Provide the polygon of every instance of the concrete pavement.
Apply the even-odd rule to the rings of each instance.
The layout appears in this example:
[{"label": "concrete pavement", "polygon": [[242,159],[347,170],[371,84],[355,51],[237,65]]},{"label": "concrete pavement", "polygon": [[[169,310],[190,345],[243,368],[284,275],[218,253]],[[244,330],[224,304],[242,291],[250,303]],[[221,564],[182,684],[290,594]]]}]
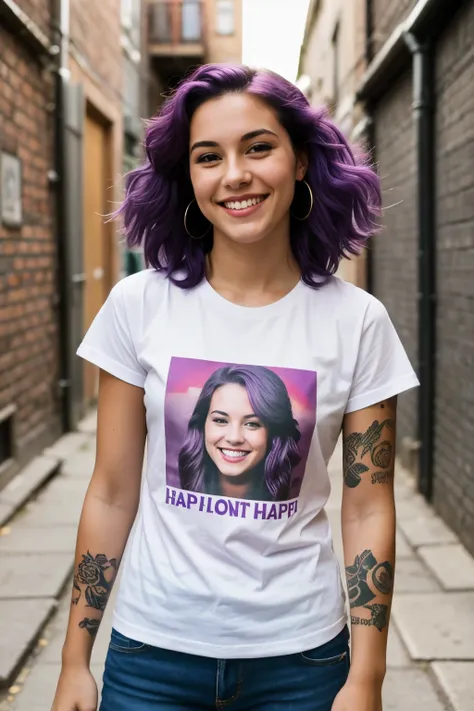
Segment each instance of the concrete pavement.
[{"label": "concrete pavement", "polygon": [[[454,534],[415,491],[415,482],[398,463],[396,474],[397,532],[397,554],[395,588],[389,639],[388,670],[384,686],[384,711],[471,711],[474,707],[474,560],[461,545]],[[332,492],[327,508],[332,527],[336,550],[342,563],[342,542],[340,522],[340,503],[342,491],[341,461],[343,452],[339,446],[330,464]]]},{"label": "concrete pavement", "polygon": [[[60,462],[60,472],[0,530],[0,676],[5,688],[0,693],[0,711],[49,711],[60,668],[60,656],[69,612],[71,569],[77,523],[95,456],[95,420],[93,415],[82,423],[78,434],[65,436],[43,456]],[[389,642],[388,672],[384,688],[384,711],[472,711],[474,696],[474,562],[453,534],[416,493],[411,478],[399,467],[395,478],[398,516],[396,585]],[[342,546],[340,529],[341,453],[339,447],[329,467],[333,489],[328,508],[337,552],[342,560]],[[92,668],[99,686],[110,632],[112,605],[109,605],[95,644]]]}]

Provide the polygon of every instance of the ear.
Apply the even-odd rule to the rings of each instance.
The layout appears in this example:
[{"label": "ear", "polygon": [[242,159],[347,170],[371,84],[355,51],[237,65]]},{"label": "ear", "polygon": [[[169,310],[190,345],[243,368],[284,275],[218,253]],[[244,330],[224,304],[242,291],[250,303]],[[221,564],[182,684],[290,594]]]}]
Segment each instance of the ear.
[{"label": "ear", "polygon": [[303,151],[298,151],[296,154],[296,181],[302,181],[306,174],[308,166],[308,158],[307,154]]}]

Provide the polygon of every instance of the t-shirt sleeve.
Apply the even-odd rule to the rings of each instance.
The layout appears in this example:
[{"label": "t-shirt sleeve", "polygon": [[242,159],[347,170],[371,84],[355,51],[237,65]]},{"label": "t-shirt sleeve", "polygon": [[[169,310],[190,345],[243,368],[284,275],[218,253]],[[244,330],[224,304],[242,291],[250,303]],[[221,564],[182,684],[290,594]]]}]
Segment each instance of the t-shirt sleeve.
[{"label": "t-shirt sleeve", "polygon": [[404,348],[385,308],[380,301],[373,299],[367,308],[352,385],[346,408],[347,413],[368,407],[419,385],[418,379],[411,365]]},{"label": "t-shirt sleeve", "polygon": [[104,304],[96,316],[77,351],[77,355],[124,381],[139,387],[144,387],[146,372],[138,360],[129,325],[123,294],[123,286],[120,281],[113,288]]}]

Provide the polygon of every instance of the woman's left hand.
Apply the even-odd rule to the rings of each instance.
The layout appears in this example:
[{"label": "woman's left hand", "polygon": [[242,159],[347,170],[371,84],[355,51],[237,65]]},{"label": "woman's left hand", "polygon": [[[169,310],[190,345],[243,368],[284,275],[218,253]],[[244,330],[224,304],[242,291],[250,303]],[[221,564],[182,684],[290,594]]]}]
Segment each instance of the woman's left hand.
[{"label": "woman's left hand", "polygon": [[381,685],[361,682],[356,682],[348,680],[335,699],[331,711],[382,711],[382,696]]}]

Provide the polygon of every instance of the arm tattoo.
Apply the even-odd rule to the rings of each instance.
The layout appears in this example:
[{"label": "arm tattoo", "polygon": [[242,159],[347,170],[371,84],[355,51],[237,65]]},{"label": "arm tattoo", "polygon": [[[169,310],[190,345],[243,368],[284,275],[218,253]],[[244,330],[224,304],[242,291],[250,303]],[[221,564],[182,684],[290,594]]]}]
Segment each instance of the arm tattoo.
[{"label": "arm tattoo", "polygon": [[100,625],[100,620],[98,619],[85,618],[79,623],[79,627],[87,630],[92,637],[95,637],[96,634]]},{"label": "arm tattoo", "polygon": [[353,617],[353,623],[368,626],[372,625],[381,631],[387,625],[388,605],[373,604],[369,605],[379,594],[386,595],[391,595],[393,589],[394,573],[392,564],[387,561],[378,563],[371,550],[366,550],[356,557],[353,565],[346,567],[346,573],[348,588],[350,608],[362,607],[371,611],[371,619],[369,620],[363,618]]},{"label": "arm tattoo", "polygon": [[385,471],[381,471],[377,472],[371,474],[371,480],[372,484],[390,484],[392,477],[392,473],[389,469]]},{"label": "arm tattoo", "polygon": [[365,605],[364,608],[369,610],[372,614],[370,619],[351,616],[351,625],[374,626],[381,632],[388,624],[388,606],[380,604]]},{"label": "arm tattoo", "polygon": [[[104,554],[92,555],[89,551],[82,555],[83,560],[79,564],[73,582],[73,591],[71,603],[77,606],[84,590],[85,605],[102,613],[106,607],[118,569],[118,564],[116,558],[108,559]],[[86,618],[79,623],[79,627],[88,631],[91,636],[95,636],[100,624],[100,618]]]},{"label": "arm tattoo", "polygon": [[343,465],[344,480],[346,485],[351,488],[357,487],[361,481],[361,475],[369,470],[368,466],[357,459],[361,460],[369,453],[372,465],[383,470],[372,475],[372,483],[388,483],[391,479],[391,471],[393,463],[393,445],[389,440],[380,441],[384,428],[394,429],[393,420],[387,419],[381,422],[376,419],[364,433],[353,432],[343,439],[344,460]]}]

